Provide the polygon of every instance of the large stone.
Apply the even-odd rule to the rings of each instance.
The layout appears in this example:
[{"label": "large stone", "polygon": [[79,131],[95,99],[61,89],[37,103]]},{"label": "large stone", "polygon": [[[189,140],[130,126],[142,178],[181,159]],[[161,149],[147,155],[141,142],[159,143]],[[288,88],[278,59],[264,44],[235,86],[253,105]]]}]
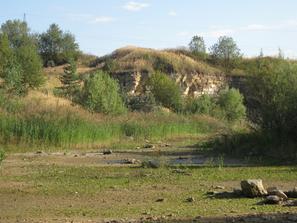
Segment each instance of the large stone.
[{"label": "large stone", "polygon": [[260,197],[264,196],[268,194],[264,187],[261,179],[253,179],[255,180],[250,179],[248,180],[241,181],[241,187],[243,195],[247,196],[248,197],[254,198],[255,197]]},{"label": "large stone", "polygon": [[269,195],[273,195],[277,196],[283,201],[287,200],[288,198],[286,194],[281,190],[277,189],[268,189],[268,193]]},{"label": "large stone", "polygon": [[271,195],[267,196],[267,197],[265,201],[266,204],[280,204],[282,200],[281,198],[275,195]]}]

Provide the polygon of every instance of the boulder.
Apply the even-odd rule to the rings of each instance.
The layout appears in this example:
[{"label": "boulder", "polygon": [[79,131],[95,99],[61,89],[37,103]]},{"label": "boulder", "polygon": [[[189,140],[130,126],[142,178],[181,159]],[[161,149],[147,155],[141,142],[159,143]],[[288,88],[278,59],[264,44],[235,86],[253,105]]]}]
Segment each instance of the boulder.
[{"label": "boulder", "polygon": [[111,155],[112,154],[112,150],[104,150],[103,153],[103,155]]},{"label": "boulder", "polygon": [[263,202],[266,204],[280,204],[282,200],[281,198],[275,195],[270,195],[268,196],[267,196],[265,201]]},{"label": "boulder", "polygon": [[261,179],[253,179],[255,180],[250,179],[248,180],[241,181],[241,187],[243,195],[247,196],[248,197],[254,198],[255,197],[260,197],[264,196],[268,194],[264,187]]},{"label": "boulder", "polygon": [[277,189],[270,190],[272,189],[268,189],[268,193],[269,195],[273,195],[277,196],[283,201],[287,200],[288,199],[287,195],[281,190]]}]

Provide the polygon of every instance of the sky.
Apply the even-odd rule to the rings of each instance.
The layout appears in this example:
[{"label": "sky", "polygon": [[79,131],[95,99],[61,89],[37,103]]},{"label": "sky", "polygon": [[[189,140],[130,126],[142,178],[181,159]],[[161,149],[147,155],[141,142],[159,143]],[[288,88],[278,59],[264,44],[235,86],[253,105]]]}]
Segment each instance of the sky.
[{"label": "sky", "polygon": [[265,55],[277,55],[280,47],[287,58],[297,58],[297,0],[291,0],[131,0],[21,0],[0,0],[1,4],[0,11],[0,24],[9,19],[23,19],[25,14],[25,18],[33,32],[42,32],[47,30],[50,24],[57,23],[65,31],[69,31],[74,34],[82,51],[100,56],[110,53],[118,48],[130,45],[160,49],[187,46],[192,36],[197,35],[203,36],[208,48],[216,42],[220,36],[228,35],[234,38],[245,57],[258,56],[262,48]]}]

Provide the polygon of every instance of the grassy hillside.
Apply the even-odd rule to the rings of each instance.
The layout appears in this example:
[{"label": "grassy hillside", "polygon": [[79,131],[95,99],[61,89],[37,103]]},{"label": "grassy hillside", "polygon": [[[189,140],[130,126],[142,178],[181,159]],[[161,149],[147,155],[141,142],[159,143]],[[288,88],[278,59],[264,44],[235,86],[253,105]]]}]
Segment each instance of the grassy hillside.
[{"label": "grassy hillside", "polygon": [[133,70],[134,71],[145,71],[152,72],[157,70],[162,71],[166,73],[193,73],[206,74],[223,73],[218,69],[213,67],[202,61],[198,61],[184,54],[180,54],[176,52],[167,50],[157,50],[145,48],[133,47],[124,47],[113,52],[112,54],[98,59],[97,64],[110,66],[111,72],[120,72]]}]

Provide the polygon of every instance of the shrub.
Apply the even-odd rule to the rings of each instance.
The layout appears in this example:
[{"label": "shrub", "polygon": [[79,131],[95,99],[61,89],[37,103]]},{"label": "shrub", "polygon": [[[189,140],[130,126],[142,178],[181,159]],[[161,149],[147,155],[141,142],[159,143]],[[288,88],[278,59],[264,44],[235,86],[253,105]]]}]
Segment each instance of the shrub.
[{"label": "shrub", "polygon": [[244,105],[244,99],[242,95],[240,94],[239,90],[231,88],[232,89],[227,89],[220,92],[218,99],[218,105],[223,112],[225,117],[228,121],[235,121],[240,120],[245,118],[246,114],[246,109]]},{"label": "shrub", "polygon": [[155,110],[157,106],[156,101],[153,95],[149,90],[142,95],[129,96],[127,104],[129,109],[133,111],[151,112]]},{"label": "shrub", "polygon": [[261,127],[262,131],[266,134],[277,136],[280,142],[286,143],[291,140],[296,142],[297,137],[297,118],[296,114],[297,110],[297,65],[288,61],[280,60],[271,60],[267,58],[259,59],[257,68],[251,71],[255,75],[253,75],[249,84],[251,97],[250,96],[251,112],[251,116],[250,116],[254,123]]},{"label": "shrub", "polygon": [[120,90],[119,85],[116,80],[113,79],[107,74],[102,71],[89,75],[91,76],[85,80],[83,89],[82,90],[82,94],[81,103],[90,110],[95,112],[99,112],[111,114],[117,114],[125,112],[126,109],[124,105],[123,100],[119,94]]},{"label": "shrub", "polygon": [[216,106],[214,101],[212,97],[208,95],[202,95],[201,97],[191,98],[187,98],[187,99],[185,103],[184,111],[185,113],[196,114],[211,114],[215,106]]},{"label": "shrub", "polygon": [[153,74],[152,74],[150,78],[148,80],[147,84],[155,98],[157,102],[164,106],[165,107],[172,109],[175,111],[180,111],[182,107],[182,103],[181,92],[179,86],[171,79],[165,74],[157,72]]}]

